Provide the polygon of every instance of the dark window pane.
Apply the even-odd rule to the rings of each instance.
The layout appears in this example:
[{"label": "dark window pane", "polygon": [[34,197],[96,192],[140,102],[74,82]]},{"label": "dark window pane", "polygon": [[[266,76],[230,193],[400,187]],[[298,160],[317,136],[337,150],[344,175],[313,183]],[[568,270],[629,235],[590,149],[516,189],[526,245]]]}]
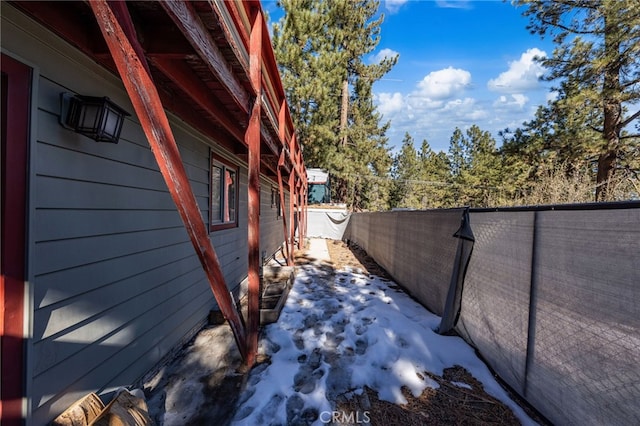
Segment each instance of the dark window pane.
[{"label": "dark window pane", "polygon": [[221,187],[222,167],[216,165],[212,165],[211,172],[211,217],[212,223],[218,223],[222,221],[222,200],[221,198],[222,194]]},{"label": "dark window pane", "polygon": [[227,216],[225,217],[225,221],[235,221],[236,215],[236,208],[237,204],[236,195],[237,179],[236,172],[231,170],[227,170],[227,177],[228,175],[227,184],[227,192],[228,196],[227,211]]}]

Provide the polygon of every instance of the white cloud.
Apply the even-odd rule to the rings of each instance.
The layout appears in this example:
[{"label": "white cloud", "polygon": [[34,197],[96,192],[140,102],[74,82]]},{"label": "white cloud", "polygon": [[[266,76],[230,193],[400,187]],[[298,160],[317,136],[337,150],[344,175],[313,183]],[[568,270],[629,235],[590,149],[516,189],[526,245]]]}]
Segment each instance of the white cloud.
[{"label": "white cloud", "polygon": [[515,108],[519,109],[523,109],[526,104],[529,100],[529,98],[522,94],[517,93],[515,94],[505,95],[501,95],[493,104],[494,107],[498,109],[511,109]]},{"label": "white cloud", "polygon": [[471,83],[471,74],[465,70],[448,67],[448,68],[432,72],[423,78],[418,84],[419,91],[420,95],[424,96],[430,99],[445,99],[453,97],[461,93]]},{"label": "white cloud", "polygon": [[404,104],[404,99],[401,93],[396,92],[392,94],[388,93],[381,93],[377,95],[378,105],[377,109],[382,114],[387,116],[391,115],[396,112],[401,111]]},{"label": "white cloud", "polygon": [[511,95],[517,105],[521,108],[523,108],[526,103],[528,102],[529,98],[526,96],[522,94],[513,94]]},{"label": "white cloud", "polygon": [[383,60],[388,58],[392,58],[400,53],[391,49],[385,48],[378,52],[377,54],[370,57],[370,63],[375,64],[379,64]]},{"label": "white cloud", "polygon": [[[378,110],[383,116],[383,122],[391,121],[391,127],[387,133],[391,146],[399,147],[406,131],[410,133],[418,143],[424,139],[428,140],[433,149],[446,151],[453,131],[456,127],[464,130],[476,123],[481,129],[491,132],[496,139],[499,132],[507,127],[514,128],[532,118],[538,105],[544,101],[544,93],[537,91],[531,93],[524,91],[499,92],[497,96],[484,94],[485,90],[468,90],[472,83],[472,75],[468,70],[449,67],[428,74],[407,91],[380,93],[374,97]],[[527,63],[538,52],[531,50],[517,63]]]},{"label": "white cloud", "polygon": [[409,0],[385,0],[385,8],[391,13],[395,13],[399,11],[399,9]]},{"label": "white cloud", "polygon": [[457,99],[447,102],[443,110],[445,113],[454,115],[458,123],[474,123],[478,120],[487,118],[487,112],[479,106],[476,99],[467,97],[463,99]]},{"label": "white cloud", "polygon": [[539,79],[544,74],[545,70],[543,66],[534,60],[535,57],[546,57],[546,52],[536,48],[532,48],[523,53],[519,59],[515,61],[509,62],[509,69],[498,76],[497,78],[489,80],[487,87],[491,90],[506,93],[520,93],[524,91],[536,89],[539,85]]},{"label": "white cloud", "polygon": [[443,8],[466,9],[470,9],[471,7],[470,2],[465,0],[436,0],[436,3],[438,7]]},{"label": "white cloud", "polygon": [[408,95],[405,100],[408,106],[408,108],[417,110],[432,109],[436,109],[441,108],[445,103],[441,100],[433,100],[423,95],[418,92],[413,93]]},{"label": "white cloud", "polygon": [[559,92],[554,90],[547,93],[547,94],[545,98],[546,102],[552,102],[559,98]]}]

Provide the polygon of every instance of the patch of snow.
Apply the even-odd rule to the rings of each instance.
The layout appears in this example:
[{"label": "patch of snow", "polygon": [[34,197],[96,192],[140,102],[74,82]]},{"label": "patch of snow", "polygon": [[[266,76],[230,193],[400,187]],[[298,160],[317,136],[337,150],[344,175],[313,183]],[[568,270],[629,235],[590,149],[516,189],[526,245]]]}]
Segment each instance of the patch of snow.
[{"label": "patch of snow", "polygon": [[400,389],[405,386],[417,397],[428,387],[437,388],[438,384],[422,373],[426,371],[441,376],[445,368],[461,365],[482,383],[486,392],[505,403],[525,425],[535,424],[517,404],[511,400],[470,346],[459,337],[438,335],[435,331],[441,319],[428,311],[404,293],[388,287],[392,282],[351,269],[329,275],[320,269],[320,261],[330,259],[325,240],[312,238],[308,256],[317,259],[315,263],[301,267],[278,322],[265,327],[259,350],[270,357],[270,363],[261,364],[252,370],[232,423],[238,425],[309,423],[320,424],[334,408],[330,402],[338,397],[362,392],[365,385],[378,392],[380,399],[400,404],[407,403]]},{"label": "patch of snow", "polygon": [[454,385],[455,386],[468,389],[471,390],[472,388],[472,386],[466,383],[457,381],[451,381],[450,383]]}]

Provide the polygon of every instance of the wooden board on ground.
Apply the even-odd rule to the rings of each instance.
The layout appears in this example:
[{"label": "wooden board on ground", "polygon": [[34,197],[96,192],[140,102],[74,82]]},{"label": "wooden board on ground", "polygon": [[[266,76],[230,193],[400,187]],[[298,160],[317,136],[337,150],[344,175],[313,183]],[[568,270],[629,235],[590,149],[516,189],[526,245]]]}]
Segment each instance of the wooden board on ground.
[{"label": "wooden board on ground", "polygon": [[89,426],[145,426],[154,425],[148,413],[148,409],[145,400],[137,397],[127,391],[121,392],[107,405],[98,418],[91,422]]},{"label": "wooden board on ground", "polygon": [[105,407],[98,395],[94,393],[90,393],[81,399],[77,401],[50,423],[53,426],[86,426],[90,424],[90,422],[97,418]]}]

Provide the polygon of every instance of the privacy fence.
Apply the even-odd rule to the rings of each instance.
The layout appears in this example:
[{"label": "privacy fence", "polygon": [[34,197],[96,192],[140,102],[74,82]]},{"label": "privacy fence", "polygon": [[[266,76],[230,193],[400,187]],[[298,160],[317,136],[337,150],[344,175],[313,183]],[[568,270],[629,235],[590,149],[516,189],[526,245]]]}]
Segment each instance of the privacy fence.
[{"label": "privacy fence", "polygon": [[442,316],[440,331],[445,332],[452,326],[466,340],[473,345],[502,379],[547,418],[557,424],[640,424],[640,202],[541,207],[529,209],[468,210],[460,209],[352,214],[343,238],[360,246],[393,276],[395,280],[431,311]]}]

